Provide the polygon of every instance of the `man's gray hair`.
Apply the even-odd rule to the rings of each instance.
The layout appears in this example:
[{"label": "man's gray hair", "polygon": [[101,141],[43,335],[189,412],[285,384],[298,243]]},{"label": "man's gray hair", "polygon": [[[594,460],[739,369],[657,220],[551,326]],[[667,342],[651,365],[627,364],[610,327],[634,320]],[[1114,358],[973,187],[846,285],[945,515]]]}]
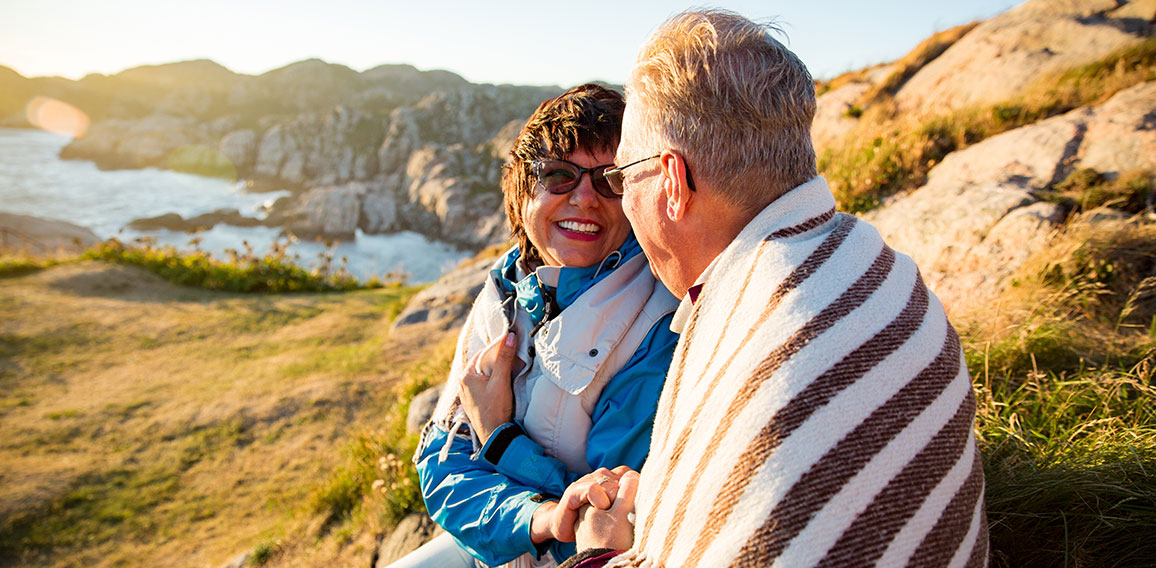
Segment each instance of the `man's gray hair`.
[{"label": "man's gray hair", "polygon": [[789,190],[818,175],[810,132],[816,106],[814,83],[802,60],[772,36],[779,28],[750,20],[733,12],[714,9],[677,13],[656,30],[640,52],[627,88],[628,113],[639,119],[646,152],[671,148],[682,154],[690,165],[693,180],[703,179],[729,203],[756,212]]}]

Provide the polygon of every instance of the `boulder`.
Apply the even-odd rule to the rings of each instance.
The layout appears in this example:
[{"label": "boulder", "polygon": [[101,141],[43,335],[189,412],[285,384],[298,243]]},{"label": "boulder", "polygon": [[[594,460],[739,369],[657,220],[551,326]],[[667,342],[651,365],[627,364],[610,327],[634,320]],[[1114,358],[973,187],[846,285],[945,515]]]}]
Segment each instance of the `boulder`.
[{"label": "boulder", "polygon": [[482,255],[472,260],[468,261],[425,288],[413,297],[402,312],[395,318],[392,329],[416,325],[431,325],[439,329],[446,330],[461,326],[475,298],[481,290],[490,268],[495,261],[493,256]]},{"label": "boulder", "polygon": [[97,235],[87,228],[64,221],[25,215],[0,212],[0,251],[12,252],[17,251],[29,254],[41,255],[62,253],[67,254],[79,253],[101,240]]},{"label": "boulder", "polygon": [[[1043,243],[1064,217],[1064,210],[1055,204],[1039,203],[1033,192],[1047,187],[1060,179],[1065,165],[1075,153],[1083,128],[1081,120],[1083,110],[1010,131],[949,155],[929,173],[927,183],[909,194],[893,199],[884,207],[862,215],[878,229],[890,246],[911,256],[919,266],[924,279],[950,310],[993,297],[1025,259],[1014,250],[1018,245],[1013,238],[1028,243]],[[1015,213],[1026,207],[1033,207],[1024,213]]]},{"label": "boulder", "polygon": [[361,199],[368,192],[367,184],[360,182],[351,182],[343,185],[311,188],[300,197],[296,210],[297,214],[287,228],[300,236],[325,236],[339,238],[353,238],[361,220]]},{"label": "boulder", "polygon": [[1156,170],[1156,82],[1147,82],[1119,92],[1104,104],[1092,110],[1086,120],[1086,130],[1078,155],[1080,167],[1093,168],[1103,173],[1113,175],[1137,169]]},{"label": "boulder", "polygon": [[1133,0],[1113,11],[1109,14],[1113,19],[1131,19],[1149,22],[1156,21],[1156,0]]},{"label": "boulder", "polygon": [[388,176],[382,175],[377,178],[367,187],[367,191],[362,198],[360,226],[366,233],[374,234],[391,232],[399,230],[405,226],[400,216],[400,205],[398,196],[400,181],[399,176]]},{"label": "boulder", "polygon": [[404,518],[393,531],[382,540],[377,553],[374,568],[387,568],[391,564],[445,531],[424,513],[415,513]]},{"label": "boulder", "polygon": [[942,111],[974,105],[991,104],[1012,99],[1038,79],[1098,60],[1118,50],[1139,44],[1144,38],[1146,30],[1129,31],[1128,21],[1114,20],[1110,12],[1118,7],[1114,0],[1031,0],[979,25],[909,79],[894,97],[900,112]]},{"label": "boulder", "polygon": [[406,426],[407,434],[414,435],[419,434],[424,426],[430,419],[437,405],[442,386],[438,385],[427,389],[418,394],[411,400],[407,415]]}]

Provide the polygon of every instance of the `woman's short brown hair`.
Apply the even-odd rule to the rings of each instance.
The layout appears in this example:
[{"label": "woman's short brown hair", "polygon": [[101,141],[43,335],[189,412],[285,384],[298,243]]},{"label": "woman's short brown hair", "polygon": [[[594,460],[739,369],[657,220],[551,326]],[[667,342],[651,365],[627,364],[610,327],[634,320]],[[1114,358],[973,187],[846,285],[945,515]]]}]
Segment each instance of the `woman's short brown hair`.
[{"label": "woman's short brown hair", "polygon": [[501,185],[512,237],[517,240],[524,262],[541,261],[540,254],[529,240],[522,215],[525,203],[533,196],[536,182],[532,172],[532,161],[540,159],[564,159],[580,149],[593,153],[604,151],[614,154],[619,141],[625,102],[620,93],[595,84],[585,84],[570,89],[558,97],[543,101],[520,132],[504,168]]}]

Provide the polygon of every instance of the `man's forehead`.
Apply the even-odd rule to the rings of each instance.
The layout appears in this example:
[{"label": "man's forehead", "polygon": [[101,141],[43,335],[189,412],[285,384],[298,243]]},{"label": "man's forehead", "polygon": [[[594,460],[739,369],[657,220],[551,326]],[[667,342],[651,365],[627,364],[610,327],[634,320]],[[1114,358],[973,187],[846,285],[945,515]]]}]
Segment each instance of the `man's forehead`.
[{"label": "man's forehead", "polygon": [[629,100],[624,113],[619,145],[617,152],[617,156],[621,158],[628,158],[635,147],[639,132],[639,127],[637,123],[637,112],[632,112]]}]

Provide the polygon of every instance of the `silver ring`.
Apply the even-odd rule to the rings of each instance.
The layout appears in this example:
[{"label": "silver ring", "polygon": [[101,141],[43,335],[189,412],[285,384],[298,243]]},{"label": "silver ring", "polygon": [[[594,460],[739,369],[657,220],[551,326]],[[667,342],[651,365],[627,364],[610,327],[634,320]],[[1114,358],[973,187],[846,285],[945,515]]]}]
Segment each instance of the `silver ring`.
[{"label": "silver ring", "polygon": [[605,475],[603,475],[595,479],[595,483],[599,484],[600,485],[610,481],[610,477]]}]

